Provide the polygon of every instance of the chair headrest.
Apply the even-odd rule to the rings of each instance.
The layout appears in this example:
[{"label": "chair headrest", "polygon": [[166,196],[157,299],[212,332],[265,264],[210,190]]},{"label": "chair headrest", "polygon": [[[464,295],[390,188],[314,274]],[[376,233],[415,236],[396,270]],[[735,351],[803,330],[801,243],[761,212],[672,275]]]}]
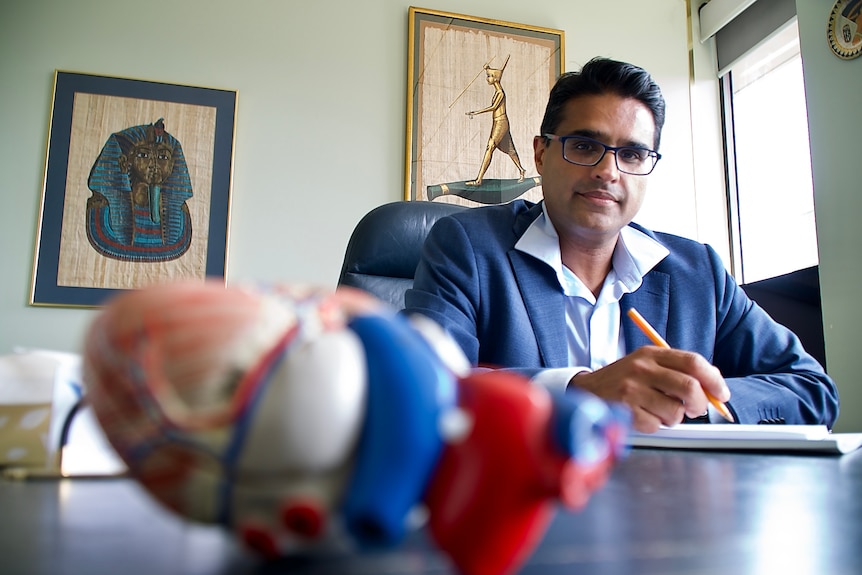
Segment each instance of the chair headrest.
[{"label": "chair headrest", "polygon": [[468,208],[459,205],[421,201],[399,201],[381,205],[365,215],[356,226],[348,243],[338,283],[363,289],[399,308],[403,307],[403,293],[412,286],[414,274],[419,261],[423,244],[432,226],[441,218]]},{"label": "chair headrest", "polygon": [[342,270],[342,276],[347,272],[412,279],[420,257],[422,246],[432,226],[438,219],[468,208],[459,205],[420,201],[399,201],[382,205],[374,209],[364,216],[357,225],[348,243]]}]

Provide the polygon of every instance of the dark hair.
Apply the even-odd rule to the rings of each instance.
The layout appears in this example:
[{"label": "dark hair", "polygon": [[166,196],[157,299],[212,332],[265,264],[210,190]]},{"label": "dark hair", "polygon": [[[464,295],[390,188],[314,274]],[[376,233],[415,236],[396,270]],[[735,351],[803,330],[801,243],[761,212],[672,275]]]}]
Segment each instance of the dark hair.
[{"label": "dark hair", "polygon": [[654,149],[658,150],[661,133],[665,118],[665,102],[660,89],[648,72],[637,66],[627,63],[600,57],[596,57],[587,62],[579,72],[568,72],[560,76],[551,91],[541,127],[541,134],[554,134],[561,121],[564,107],[569,100],[586,95],[598,95],[609,93],[623,97],[636,99],[644,104],[652,113],[655,125]]}]

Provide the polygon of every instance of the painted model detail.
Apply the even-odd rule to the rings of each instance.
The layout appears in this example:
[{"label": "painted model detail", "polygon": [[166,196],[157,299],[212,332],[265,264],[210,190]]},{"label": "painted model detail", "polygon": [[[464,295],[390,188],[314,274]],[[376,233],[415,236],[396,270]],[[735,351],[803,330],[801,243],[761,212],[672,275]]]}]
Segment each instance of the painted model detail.
[{"label": "painted model detail", "polygon": [[324,552],[349,544],[363,548],[395,547],[422,516],[434,541],[464,575],[496,575],[516,571],[542,537],[558,503],[577,510],[605,480],[615,460],[622,455],[628,414],[586,393],[553,394],[510,371],[471,371],[461,352],[435,323],[402,317],[364,293],[342,288],[333,292],[287,285],[228,288],[216,283],[177,283],[128,292],[112,300],[92,323],[84,344],[84,372],[88,398],[107,436],[134,476],[156,500],[186,518],[225,525],[250,547],[268,558],[309,550]]}]

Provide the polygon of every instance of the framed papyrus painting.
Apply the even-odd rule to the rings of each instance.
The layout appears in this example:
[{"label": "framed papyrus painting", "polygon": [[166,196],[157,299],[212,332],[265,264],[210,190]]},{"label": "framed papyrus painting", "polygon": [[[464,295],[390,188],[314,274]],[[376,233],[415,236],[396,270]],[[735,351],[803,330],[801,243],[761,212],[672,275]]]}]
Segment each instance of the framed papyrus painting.
[{"label": "framed papyrus painting", "polygon": [[225,278],[228,224],[237,95],[234,91],[56,71],[30,304],[93,308],[118,291],[140,288],[153,283],[185,279]]},{"label": "framed papyrus painting", "polygon": [[564,36],[563,31],[410,7],[409,13],[408,86],[408,110],[404,196],[406,200],[441,201],[471,205],[503,203],[519,197],[541,198],[540,180],[533,162],[532,140],[538,133],[551,87],[562,72],[564,57]]}]

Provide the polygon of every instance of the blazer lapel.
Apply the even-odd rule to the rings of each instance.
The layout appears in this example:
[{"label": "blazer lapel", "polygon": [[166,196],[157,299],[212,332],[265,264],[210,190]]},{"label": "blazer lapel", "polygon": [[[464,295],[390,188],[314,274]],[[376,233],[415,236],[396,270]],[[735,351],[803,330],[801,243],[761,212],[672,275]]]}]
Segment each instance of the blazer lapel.
[{"label": "blazer lapel", "polygon": [[566,345],[564,296],[555,275],[552,270],[532,257],[513,249],[509,253],[509,258],[526,308],[544,367],[565,367],[569,361]]},{"label": "blazer lapel", "polygon": [[661,272],[651,271],[643,279],[642,285],[635,292],[624,295],[620,302],[622,319],[621,319],[627,354],[645,345],[654,345],[651,341],[630,319],[627,314],[629,309],[634,307],[655,329],[665,339],[667,335],[667,330],[669,307],[669,288],[670,278],[668,274]]},{"label": "blazer lapel", "polygon": [[[508,254],[517,284],[526,308],[544,367],[565,367],[568,363],[568,354],[566,346],[564,295],[554,272],[545,264],[532,257],[512,248]],[[516,219],[513,228],[516,237],[520,238],[529,226],[542,213],[540,202]]]}]

